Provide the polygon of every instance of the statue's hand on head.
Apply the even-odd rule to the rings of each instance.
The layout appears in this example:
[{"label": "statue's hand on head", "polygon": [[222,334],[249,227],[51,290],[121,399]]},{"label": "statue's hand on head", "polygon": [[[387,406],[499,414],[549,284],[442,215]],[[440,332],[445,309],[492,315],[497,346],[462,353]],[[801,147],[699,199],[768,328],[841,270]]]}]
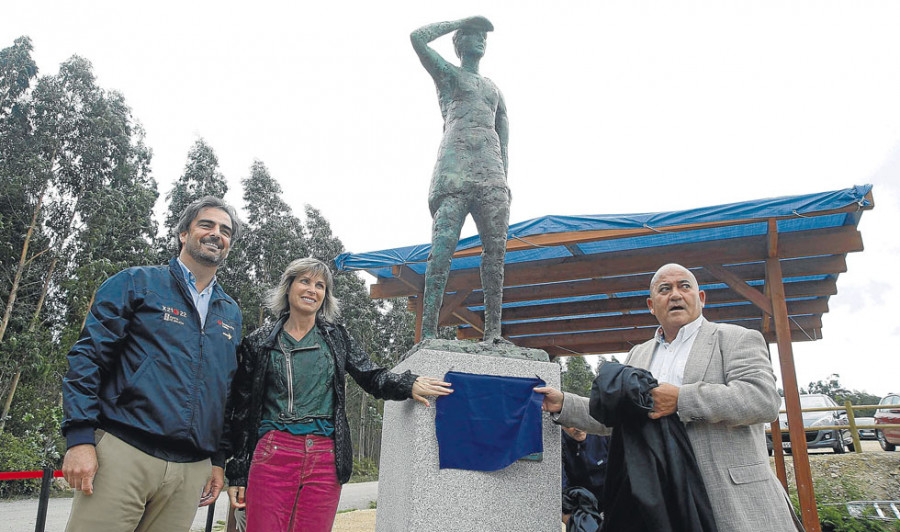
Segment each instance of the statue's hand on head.
[{"label": "statue's hand on head", "polygon": [[486,18],[482,16],[473,16],[462,20],[463,25],[462,27],[466,29],[471,29],[489,32],[494,30],[492,23]]}]

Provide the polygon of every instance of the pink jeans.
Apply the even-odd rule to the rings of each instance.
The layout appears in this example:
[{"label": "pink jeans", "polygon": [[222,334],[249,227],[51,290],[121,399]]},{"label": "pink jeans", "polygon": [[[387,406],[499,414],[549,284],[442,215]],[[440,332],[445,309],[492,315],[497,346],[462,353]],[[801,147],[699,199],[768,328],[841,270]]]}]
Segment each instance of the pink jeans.
[{"label": "pink jeans", "polygon": [[336,475],[333,439],[314,435],[296,436],[273,429],[258,441],[251,464],[246,495],[247,503],[247,532],[327,532],[331,531],[340,496],[341,488]]}]

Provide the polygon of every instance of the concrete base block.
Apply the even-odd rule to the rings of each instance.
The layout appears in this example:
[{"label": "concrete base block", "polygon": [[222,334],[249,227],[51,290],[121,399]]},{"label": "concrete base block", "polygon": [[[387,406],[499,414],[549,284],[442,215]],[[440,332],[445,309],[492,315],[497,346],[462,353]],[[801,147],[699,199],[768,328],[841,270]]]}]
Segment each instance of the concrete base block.
[{"label": "concrete base block", "polygon": [[[389,402],[385,404],[376,523],[376,532],[432,531],[436,532],[490,530],[544,532],[560,529],[561,503],[561,470],[560,429],[544,413],[543,424],[543,455],[541,461],[520,460],[500,471],[484,472],[439,468],[434,403],[429,409],[414,401]],[[560,370],[556,363],[422,349],[393,368],[397,372],[409,370],[419,375],[441,377],[449,370],[462,372],[515,377],[539,377],[557,390],[560,385]]]}]

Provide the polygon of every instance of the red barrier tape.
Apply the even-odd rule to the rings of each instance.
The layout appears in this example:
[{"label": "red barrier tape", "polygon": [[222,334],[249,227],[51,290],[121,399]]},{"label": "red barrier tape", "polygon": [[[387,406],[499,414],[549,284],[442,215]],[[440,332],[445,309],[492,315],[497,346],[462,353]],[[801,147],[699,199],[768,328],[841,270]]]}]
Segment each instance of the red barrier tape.
[{"label": "red barrier tape", "polygon": [[[27,479],[36,478],[43,478],[43,471],[30,471],[28,472],[0,472],[0,481],[7,480]],[[53,477],[62,477],[63,475],[61,471],[57,470],[53,472]]]}]

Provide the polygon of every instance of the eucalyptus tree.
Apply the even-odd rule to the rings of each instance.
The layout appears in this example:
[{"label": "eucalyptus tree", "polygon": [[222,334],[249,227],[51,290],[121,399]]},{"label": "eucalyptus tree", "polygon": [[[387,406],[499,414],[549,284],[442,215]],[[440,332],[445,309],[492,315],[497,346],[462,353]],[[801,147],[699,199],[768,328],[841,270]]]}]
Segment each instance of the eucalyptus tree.
[{"label": "eucalyptus tree", "polygon": [[231,295],[237,300],[243,313],[245,327],[251,329],[262,325],[265,318],[263,302],[266,290],[276,285],[283,271],[291,261],[308,255],[302,221],[293,214],[289,205],[283,200],[281,186],[272,177],[263,162],[256,160],[251,166],[249,176],[242,180],[246,229],[239,245],[235,247],[223,269],[221,276]]},{"label": "eucalyptus tree", "polygon": [[209,195],[221,198],[227,193],[228,187],[223,175],[219,170],[219,164],[217,156],[212,148],[203,138],[199,138],[189,150],[184,172],[175,183],[172,190],[166,195],[169,207],[164,224],[166,230],[167,246],[167,252],[172,255],[179,251],[179,243],[173,234],[181,213],[189,204],[203,196]]},{"label": "eucalyptus tree", "polygon": [[[364,281],[354,272],[336,272],[334,258],[345,251],[342,241],[334,235],[329,222],[319,210],[310,205],[305,205],[305,223],[308,249],[310,254],[328,264],[335,274],[335,296],[341,301],[341,316],[342,320],[361,348],[368,354],[377,353],[379,349],[380,332],[378,325],[381,314],[381,304],[369,299]],[[346,392],[348,417],[354,437],[358,458],[366,457],[366,450],[372,448],[372,438],[380,438],[380,432],[372,430],[372,422],[379,414],[379,402],[364,391],[352,380],[348,379]],[[351,416],[350,412],[359,412]]]},{"label": "eucalyptus tree", "polygon": [[566,370],[561,376],[561,387],[563,391],[577,394],[583,396],[589,396],[593,381],[596,376],[593,370],[587,362],[582,356],[571,356],[566,358]]},{"label": "eucalyptus tree", "polygon": [[[21,248],[19,264],[13,277],[0,330],[1,342],[17,299],[21,280],[29,267],[34,268],[36,256],[44,259],[41,270],[34,273],[42,280],[28,326],[20,334],[33,334],[42,323],[41,314],[48,296],[60,279],[66,277],[79,266],[80,239],[90,220],[97,217],[99,212],[116,206],[109,196],[117,190],[128,205],[126,218],[146,220],[149,210],[143,216],[134,214],[136,205],[141,205],[140,195],[131,187],[118,186],[148,155],[141,152],[141,134],[122,95],[102,89],[96,82],[90,61],[74,56],[61,64],[58,74],[40,77],[28,97],[28,127],[24,144],[28,146],[25,157],[18,165],[27,190],[24,203],[31,217]],[[34,348],[22,357],[3,405],[3,416],[8,412],[22,370],[45,354]],[[32,249],[33,238],[39,232],[46,236],[45,248]],[[109,233],[95,241],[114,244]],[[155,198],[155,184],[151,184],[149,194]],[[94,256],[109,258],[106,252]]]},{"label": "eucalyptus tree", "polygon": [[0,50],[0,117],[12,112],[13,107],[19,100],[31,87],[32,80],[36,77],[38,70],[37,64],[30,55],[34,48],[29,37],[23,36],[16,39],[12,46]]},{"label": "eucalyptus tree", "polygon": [[[35,201],[44,187],[43,178],[35,172],[33,166],[36,156],[32,119],[33,111],[31,96],[32,87],[37,78],[38,68],[31,56],[32,46],[29,37],[19,37],[11,47],[0,50],[0,305],[0,399],[10,398],[10,390],[17,386],[21,374],[20,369],[21,353],[31,349],[34,335],[24,334],[32,321],[41,284],[40,272],[46,255],[29,251],[32,244],[38,249],[46,249],[47,242],[39,217],[40,209],[35,209]],[[0,432],[5,424],[5,400],[0,400]]]},{"label": "eucalyptus tree", "polygon": [[11,320],[21,284],[33,257],[29,255],[29,247],[36,234],[41,232],[39,225],[40,204],[35,201],[46,187],[46,176],[40,175],[33,167],[36,157],[32,122],[33,106],[30,97],[31,87],[39,70],[31,57],[32,45],[29,37],[21,37],[15,40],[13,46],[0,50],[0,189],[2,201],[0,208],[0,259],[3,277],[0,293],[3,303],[2,317],[0,321],[0,343],[2,343]]}]

